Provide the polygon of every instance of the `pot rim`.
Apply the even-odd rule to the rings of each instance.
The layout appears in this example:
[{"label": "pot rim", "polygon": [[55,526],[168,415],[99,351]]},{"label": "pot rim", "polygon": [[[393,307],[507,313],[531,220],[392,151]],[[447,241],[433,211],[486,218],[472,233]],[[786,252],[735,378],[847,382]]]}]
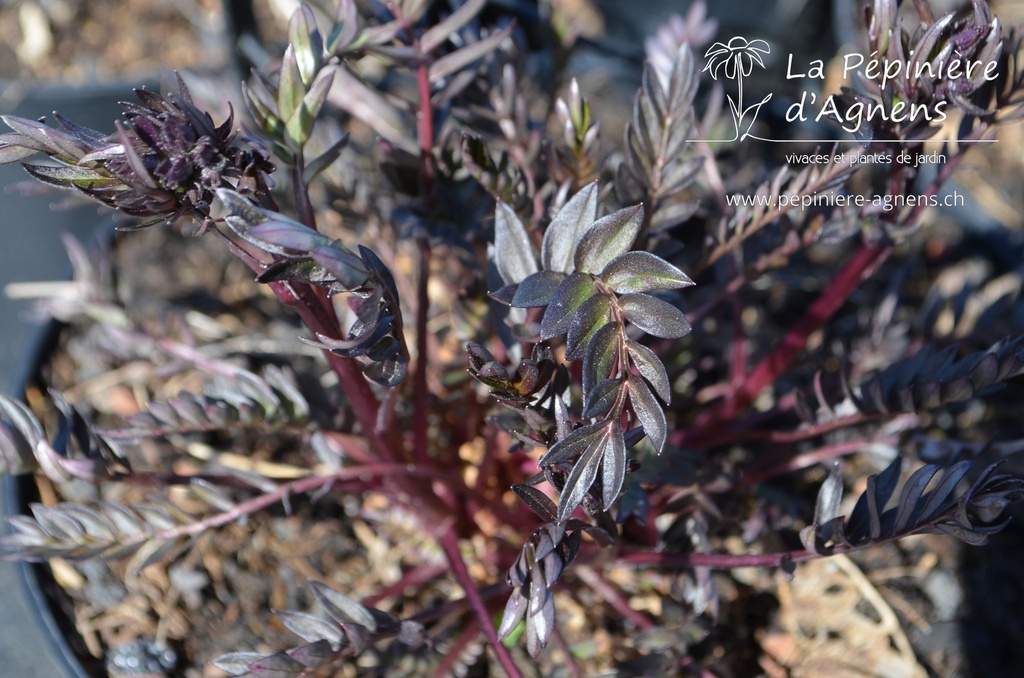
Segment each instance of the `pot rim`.
[{"label": "pot rim", "polygon": [[[31,626],[38,630],[41,642],[48,648],[53,659],[61,666],[63,674],[68,678],[91,678],[68,641],[67,632],[56,617],[55,603],[45,591],[45,577],[44,564],[16,560],[15,565],[20,583],[27,597]],[[38,378],[42,362],[55,348],[63,323],[56,320],[50,320],[32,331],[22,358],[15,369],[10,392],[13,396],[23,399],[27,387]],[[3,479],[5,484],[4,499],[4,510],[6,515],[17,515],[23,513],[27,484],[32,482],[33,473],[16,476],[7,474]],[[72,629],[74,622],[69,620]]]}]

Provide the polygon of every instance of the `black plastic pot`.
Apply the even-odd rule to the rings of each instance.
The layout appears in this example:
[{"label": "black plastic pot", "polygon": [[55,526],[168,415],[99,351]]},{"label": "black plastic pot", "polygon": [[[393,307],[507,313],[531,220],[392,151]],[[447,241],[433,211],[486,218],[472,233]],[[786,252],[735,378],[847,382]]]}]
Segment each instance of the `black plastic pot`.
[{"label": "black plastic pot", "polygon": [[[45,565],[17,562],[4,564],[0,576],[0,585],[4,591],[4,611],[0,616],[0,646],[5,665],[3,671],[5,675],[32,676],[59,678],[87,678],[96,673],[87,669],[80,658],[85,652],[76,653],[73,644],[84,650],[84,643],[74,627],[73,621],[63,609],[67,600]],[[40,368],[54,346],[60,331],[60,323],[52,322],[36,329],[15,374],[11,393],[21,395],[27,387],[38,380]],[[2,508],[4,517],[24,513],[29,503],[37,499],[38,494],[33,475],[3,477]]]},{"label": "black plastic pot", "polygon": [[[22,320],[26,303],[9,299],[1,292],[4,286],[14,281],[67,279],[68,264],[60,238],[66,232],[84,240],[96,233],[98,216],[95,206],[65,211],[52,211],[53,196],[25,197],[0,190],[0,218],[7,239],[0,250],[0,387],[10,387],[9,394],[21,396],[27,383],[34,379],[56,340],[59,326],[55,323],[36,328]],[[90,675],[72,649],[69,639],[76,637],[71,618],[57,607],[61,593],[46,567],[0,561],[0,675],[30,678],[84,678]],[[0,112],[34,118],[57,109],[89,127],[106,128],[119,116],[118,100],[126,98],[132,87],[123,83],[79,88],[56,85],[30,87],[16,83],[1,85]],[[0,478],[0,514],[23,513],[37,490],[32,476]],[[7,186],[29,178],[19,166],[0,166],[0,184]],[[0,531],[9,529],[0,520]]]}]

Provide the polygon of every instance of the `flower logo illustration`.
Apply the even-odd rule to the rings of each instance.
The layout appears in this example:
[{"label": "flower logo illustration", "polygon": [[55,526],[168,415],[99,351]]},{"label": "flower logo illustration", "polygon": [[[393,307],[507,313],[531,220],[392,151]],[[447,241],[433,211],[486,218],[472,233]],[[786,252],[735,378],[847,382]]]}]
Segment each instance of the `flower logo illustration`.
[{"label": "flower logo illustration", "polygon": [[[734,36],[728,43],[716,42],[705,52],[706,65],[703,71],[708,71],[716,81],[721,71],[726,79],[737,79],[738,93],[736,101],[729,94],[728,98],[736,127],[736,134],[731,141],[741,140],[747,137],[760,109],[773,96],[769,93],[765,98],[745,109],[743,105],[743,78],[752,74],[755,63],[762,68],[765,67],[762,56],[770,53],[770,47],[766,41],[761,39],[749,40],[740,36]],[[749,113],[749,120],[744,127],[744,122]]]}]

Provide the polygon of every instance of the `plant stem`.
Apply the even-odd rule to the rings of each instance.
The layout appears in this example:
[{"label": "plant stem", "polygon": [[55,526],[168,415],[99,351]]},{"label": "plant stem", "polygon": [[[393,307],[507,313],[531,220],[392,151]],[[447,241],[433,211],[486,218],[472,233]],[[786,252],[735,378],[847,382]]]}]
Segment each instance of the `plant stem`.
[{"label": "plant stem", "polygon": [[[397,451],[376,427],[380,405],[357,362],[351,358],[345,358],[325,349],[324,355],[328,363],[339,378],[339,385],[350,403],[357,419],[376,453],[386,460],[397,460]],[[337,318],[325,290],[300,283],[269,283],[282,301],[296,309],[307,328],[313,332],[334,339],[343,339]],[[283,286],[288,287],[287,292],[279,289]]]},{"label": "plant stem", "polygon": [[421,55],[420,62],[417,67],[416,78],[419,100],[419,105],[417,113],[417,135],[421,158],[420,170],[421,188],[421,194],[425,203],[432,190],[434,177],[433,158],[433,113],[430,92],[430,83],[426,60],[426,55]]},{"label": "plant stem", "polygon": [[439,539],[439,543],[444,551],[456,579],[464,590],[469,604],[473,610],[481,627],[492,646],[499,661],[510,678],[521,678],[521,674],[512,659],[507,649],[498,638],[497,632],[483,599],[474,584],[463,559],[459,547],[458,538],[453,526],[448,526]]},{"label": "plant stem", "polygon": [[639,611],[633,609],[629,602],[617,588],[592,567],[585,565],[579,565],[575,570],[576,575],[599,595],[607,601],[618,613],[631,622],[638,628],[642,630],[653,628],[655,624]]},{"label": "plant stem", "polygon": [[431,258],[431,247],[427,238],[423,237],[419,239],[420,257],[420,275],[417,293],[416,340],[417,353],[413,387],[414,391],[413,436],[413,458],[417,463],[424,464],[429,463],[428,418],[428,408],[427,367],[429,362],[428,349],[429,282]]},{"label": "plant stem", "polygon": [[304,159],[301,149],[296,155],[294,163],[291,168],[291,177],[296,208],[301,221],[312,230],[317,231],[315,211],[310,200],[307,183],[303,180],[304,168]]},{"label": "plant stem", "polygon": [[439,563],[421,565],[404,573],[400,580],[378,591],[373,595],[363,600],[363,604],[374,608],[383,599],[399,595],[407,588],[420,587],[448,572],[448,566]]},{"label": "plant stem", "polygon": [[[413,616],[411,621],[425,625],[462,610],[471,604],[468,594],[466,597],[443,604],[423,611]],[[483,587],[476,592],[477,597],[483,601],[489,600],[502,593],[506,593],[510,590],[506,583],[495,583]]]},{"label": "plant stem", "polygon": [[[396,460],[397,448],[384,438],[377,426],[380,405],[355,359],[339,356],[325,349],[323,353],[329,365],[338,377],[340,387],[347,397],[359,422],[372,446],[381,457],[387,460]],[[283,281],[267,283],[271,289],[282,303],[295,309],[306,327],[314,333],[337,339],[343,338],[335,311],[325,289],[303,283]],[[217,229],[213,229],[235,255],[256,273],[260,273],[266,264],[253,256]]]},{"label": "plant stem", "polygon": [[[829,187],[853,172],[853,164],[864,151],[859,147],[844,154],[844,162],[830,164],[793,194],[793,198],[784,206],[777,205],[771,209],[760,212],[755,210],[748,223],[741,222],[732,225],[733,235],[713,248],[695,268],[691,275],[695,279],[714,264],[723,256],[735,250],[746,240],[768,225],[775,222],[785,214],[799,207],[800,203],[794,196],[812,195]],[[729,214],[722,216],[723,222],[723,234],[729,225]]]},{"label": "plant stem", "polygon": [[447,678],[450,676],[457,675],[454,669],[463,652],[469,645],[480,633],[480,629],[471,625],[463,628],[463,629],[454,642],[446,651],[433,674],[437,678]]},{"label": "plant stem", "polygon": [[772,431],[758,430],[733,433],[725,433],[717,437],[700,440],[702,446],[711,447],[744,442],[763,442],[781,444],[789,444],[799,442],[823,435],[838,429],[870,422],[878,419],[879,415],[870,415],[862,413],[858,413],[834,419],[817,424],[789,431]]},{"label": "plant stem", "polygon": [[758,464],[759,468],[748,471],[744,470],[739,482],[745,485],[751,485],[760,483],[786,473],[806,468],[812,465],[838,457],[858,452],[873,444],[894,444],[898,442],[898,438],[891,436],[885,436],[877,438],[858,439],[821,447],[790,457],[787,453],[784,459]]},{"label": "plant stem", "polygon": [[566,665],[570,678],[584,678],[584,674],[577,663],[570,647],[557,626],[553,630],[552,637],[556,645],[565,657]]},{"label": "plant stem", "polygon": [[258,496],[237,505],[227,511],[209,516],[199,521],[161,531],[151,535],[141,534],[130,544],[152,539],[169,540],[199,534],[209,529],[227,524],[287,499],[290,495],[306,493],[336,482],[350,480],[364,480],[370,476],[387,477],[399,475],[436,478],[445,481],[449,479],[446,474],[408,464],[377,464],[343,469],[329,475],[305,477],[282,484],[272,491]]},{"label": "plant stem", "polygon": [[852,548],[840,544],[835,546],[831,554],[820,554],[802,549],[790,551],[761,554],[693,553],[675,553],[633,552],[620,555],[612,564],[627,566],[648,566],[674,568],[685,568],[704,567],[712,569],[730,569],[746,567],[779,567],[788,562],[794,563],[807,561],[836,554],[850,552]]},{"label": "plant stem", "polygon": [[888,244],[864,244],[806,311],[802,318],[789,330],[780,342],[749,374],[733,395],[718,406],[697,419],[694,425],[695,434],[686,437],[696,440],[705,439],[711,434],[736,417],[738,413],[750,405],[761,391],[775,382],[790,366],[804,348],[810,335],[825,324],[842,306],[856,287],[865,279],[871,275],[892,250],[892,246]]}]

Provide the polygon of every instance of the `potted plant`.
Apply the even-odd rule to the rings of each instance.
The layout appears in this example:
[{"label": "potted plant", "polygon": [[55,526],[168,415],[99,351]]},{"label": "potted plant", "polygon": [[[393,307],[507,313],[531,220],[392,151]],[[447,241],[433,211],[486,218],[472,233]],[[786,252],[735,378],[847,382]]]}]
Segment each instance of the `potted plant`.
[{"label": "potted plant", "polygon": [[[342,0],[331,18],[302,5],[291,18],[283,57],[245,83],[246,132],[205,112],[181,78],[171,95],[139,90],[113,131],[98,132],[55,114],[54,125],[6,115],[0,162],[26,161],[34,179],[87,196],[133,219],[117,248],[118,266],[71,243],[75,283],[43,305],[73,327],[40,388],[29,388],[24,403],[4,397],[0,449],[8,473],[36,473],[41,497],[0,542],[6,557],[48,561],[71,593],[85,641],[113,673],[143,664],[152,672],[185,672],[207,659],[231,675],[308,675],[335,670],[362,675],[448,675],[469,670],[578,675],[614,667],[643,674],[701,672],[716,660],[700,648],[727,581],[712,571],[756,567],[780,570],[925,533],[947,533],[978,545],[1005,526],[1004,510],[1024,495],[1024,483],[991,464],[974,470],[967,423],[928,417],[979,399],[1024,369],[1020,338],[931,347],[929,335],[879,340],[851,307],[858,288],[921,250],[914,237],[961,158],[1020,113],[1019,39],[977,1],[970,12],[935,17],[923,2],[913,29],[887,0],[870,3],[861,60],[816,116],[821,130],[835,117],[835,147],[795,153],[778,169],[744,150],[759,140],[798,145],[765,121],[769,97],[742,108],[766,49],[756,40],[711,42],[700,6],[653,41],[620,149],[606,154],[596,111],[574,80],[540,88],[526,74],[552,53],[529,51],[546,40],[569,40],[535,23],[483,16],[484,0],[444,5],[409,0],[363,14],[352,0]],[[732,119],[696,113],[702,71],[721,104],[725,78],[738,81]],[[824,463],[826,470],[777,493],[773,481]],[[825,338],[848,337],[860,359],[842,364]],[[923,144],[939,133],[950,134],[935,168]],[[757,284],[795,277],[816,281],[817,291]],[[867,479],[855,505],[842,499],[857,475]],[[164,222],[190,224],[192,239],[172,235]],[[923,442],[930,441],[928,464],[912,454]],[[835,273],[813,266],[830,256]]]}]

